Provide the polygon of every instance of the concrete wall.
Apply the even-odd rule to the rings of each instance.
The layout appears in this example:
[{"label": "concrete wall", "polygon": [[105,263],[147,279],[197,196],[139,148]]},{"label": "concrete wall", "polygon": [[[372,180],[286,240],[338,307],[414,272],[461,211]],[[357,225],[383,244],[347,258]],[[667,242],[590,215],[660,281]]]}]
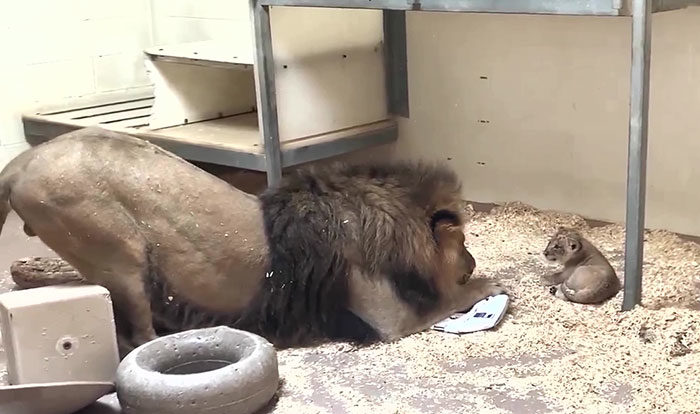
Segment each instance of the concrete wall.
[{"label": "concrete wall", "polygon": [[[397,156],[448,160],[464,179],[466,199],[490,202],[518,200],[540,207],[580,213],[595,219],[624,221],[631,24],[630,19],[535,16],[431,14],[409,14],[408,35],[411,118],[401,123]],[[700,8],[654,15],[647,221],[649,226],[700,236],[700,221],[695,217],[700,198],[693,186],[700,178]]]},{"label": "concrete wall", "polygon": [[27,147],[24,137],[20,117],[21,112],[39,102],[55,102],[67,97],[82,96],[150,85],[143,63],[143,50],[149,46],[236,36],[251,38],[247,0],[13,0],[0,0],[0,50],[2,54],[2,64],[0,68],[0,168]]},{"label": "concrete wall", "polygon": [[213,39],[247,39],[252,43],[252,30],[250,25],[248,0],[150,0],[152,4],[154,37],[154,41],[158,44],[168,44]]},{"label": "concrete wall", "polygon": [[18,1],[0,0],[0,50],[2,54],[2,65],[0,69],[0,167],[26,147],[20,119],[21,112],[37,102],[52,102],[62,98],[142,86],[149,83],[142,65],[142,49],[153,42],[151,24],[150,1],[146,0],[28,0]]},{"label": "concrete wall", "polygon": [[[465,198],[489,202],[519,200],[541,207],[581,213],[592,218],[616,221],[624,220],[624,207],[628,108],[630,19],[620,18],[588,18],[543,16],[472,15],[411,13],[408,18],[411,119],[402,121],[400,141],[390,151],[397,157],[440,159],[451,162],[465,182]],[[40,100],[147,84],[139,53],[146,45],[250,35],[247,0],[123,0],[118,3],[105,0],[26,0],[0,3],[0,49],[5,51],[0,88],[0,163],[25,146],[17,113],[20,105]],[[700,196],[694,195],[692,184],[700,179],[700,140],[696,138],[700,125],[700,8],[654,15],[652,84],[647,223],[651,226],[700,236],[700,221],[694,217]]]}]

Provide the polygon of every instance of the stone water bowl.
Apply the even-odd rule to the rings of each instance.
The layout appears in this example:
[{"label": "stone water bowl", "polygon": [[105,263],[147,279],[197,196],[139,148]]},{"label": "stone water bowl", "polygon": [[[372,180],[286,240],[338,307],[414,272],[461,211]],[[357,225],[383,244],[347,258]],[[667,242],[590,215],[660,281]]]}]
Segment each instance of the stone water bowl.
[{"label": "stone water bowl", "polygon": [[197,414],[249,414],[260,410],[272,399],[278,388],[279,382],[278,363],[275,349],[267,340],[255,334],[226,327],[215,327],[187,331],[158,338],[135,349],[124,358],[117,371],[116,387],[118,398],[124,414],[174,414],[178,413]]}]

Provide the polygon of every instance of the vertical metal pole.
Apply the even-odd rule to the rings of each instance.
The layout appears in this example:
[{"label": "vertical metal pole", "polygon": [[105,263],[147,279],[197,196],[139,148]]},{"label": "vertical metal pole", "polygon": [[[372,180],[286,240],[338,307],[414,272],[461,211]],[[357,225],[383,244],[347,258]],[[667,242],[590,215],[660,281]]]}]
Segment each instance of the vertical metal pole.
[{"label": "vertical metal pole", "polygon": [[391,10],[383,10],[383,24],[385,55],[385,62],[386,82],[388,105],[389,114],[409,117],[409,107],[407,62],[406,17],[405,11]]},{"label": "vertical metal pole", "polygon": [[279,184],[282,173],[278,118],[276,96],[274,57],[273,57],[269,6],[262,6],[258,0],[250,0],[251,11],[254,29],[255,49],[255,71],[256,91],[258,102],[258,111],[259,127],[262,135],[264,148],[268,187],[273,187]]},{"label": "vertical metal pole", "polygon": [[630,85],[630,110],[628,156],[626,223],[625,272],[624,294],[622,310],[630,310],[641,302],[646,187],[647,141],[648,130],[649,86],[651,39],[651,0],[633,0],[632,15],[632,55]]}]

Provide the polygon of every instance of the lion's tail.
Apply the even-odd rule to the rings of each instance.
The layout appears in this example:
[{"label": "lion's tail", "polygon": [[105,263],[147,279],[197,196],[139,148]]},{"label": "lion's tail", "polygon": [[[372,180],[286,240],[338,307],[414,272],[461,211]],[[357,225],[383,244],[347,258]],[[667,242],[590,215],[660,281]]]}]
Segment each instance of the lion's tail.
[{"label": "lion's tail", "polygon": [[0,234],[1,234],[8,215],[12,210],[12,206],[10,202],[10,198],[11,190],[15,180],[17,167],[14,159],[0,173]]},{"label": "lion's tail", "polygon": [[[60,284],[77,281],[80,277],[75,270],[62,259],[55,258],[26,258],[15,261],[11,267],[11,275],[16,284],[21,288],[28,288]],[[12,159],[0,172],[0,234],[13,207],[10,199],[13,189],[18,179],[24,171],[27,164],[32,158],[32,148]],[[25,231],[29,236],[31,230],[25,224]]]}]

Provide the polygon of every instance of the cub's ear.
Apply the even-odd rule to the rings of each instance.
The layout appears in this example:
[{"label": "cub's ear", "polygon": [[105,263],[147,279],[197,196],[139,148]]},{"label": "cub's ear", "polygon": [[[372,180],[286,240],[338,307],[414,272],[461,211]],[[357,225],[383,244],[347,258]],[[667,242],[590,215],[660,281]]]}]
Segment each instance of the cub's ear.
[{"label": "cub's ear", "polygon": [[569,248],[570,248],[572,252],[578,252],[581,248],[582,246],[580,241],[575,239],[568,239]]}]

